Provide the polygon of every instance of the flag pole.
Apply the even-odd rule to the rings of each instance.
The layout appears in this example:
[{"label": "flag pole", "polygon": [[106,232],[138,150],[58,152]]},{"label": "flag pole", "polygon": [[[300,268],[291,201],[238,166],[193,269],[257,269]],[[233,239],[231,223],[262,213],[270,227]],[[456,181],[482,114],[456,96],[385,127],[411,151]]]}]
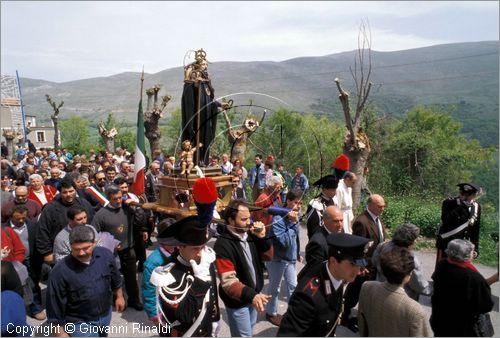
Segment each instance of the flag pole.
[{"label": "flag pole", "polygon": [[143,93],[143,89],[144,75],[144,66],[143,64],[141,78],[140,94],[140,100],[142,100]]}]

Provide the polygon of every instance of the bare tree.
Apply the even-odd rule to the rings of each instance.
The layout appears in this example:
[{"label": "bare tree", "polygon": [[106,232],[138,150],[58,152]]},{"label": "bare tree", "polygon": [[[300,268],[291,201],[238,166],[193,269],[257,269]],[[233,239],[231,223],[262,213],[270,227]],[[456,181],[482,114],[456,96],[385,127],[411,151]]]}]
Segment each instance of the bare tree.
[{"label": "bare tree", "polygon": [[59,149],[59,135],[58,120],[60,109],[64,104],[64,101],[62,101],[58,104],[55,103],[52,99],[50,95],[46,94],[46,99],[53,109],[54,113],[51,116],[54,126],[54,133],[55,131],[54,138],[54,151],[60,150]]},{"label": "bare tree", "polygon": [[226,122],[227,128],[227,132],[228,140],[230,144],[231,148],[231,163],[238,159],[242,163],[244,162],[247,143],[247,141],[252,134],[257,130],[262,123],[265,116],[265,112],[260,122],[256,120],[253,116],[247,116],[242,125],[238,126],[232,126],[227,112],[232,106],[232,99],[227,103],[222,103],[222,111]]},{"label": "bare tree", "polygon": [[362,121],[366,103],[369,96],[372,83],[370,82],[371,70],[371,33],[367,23],[363,21],[360,25],[358,36],[358,49],[355,57],[354,68],[350,67],[350,71],[355,85],[355,100],[356,104],[354,116],[353,118],[349,98],[349,93],[344,90],[341,85],[341,81],[336,77],[335,80],[339,93],[339,97],[344,114],[347,130],[344,138],[343,151],[350,161],[350,171],[356,173],[358,179],[353,188],[352,194],[353,200],[353,209],[356,210],[360,202],[360,197],[361,183],[363,176],[363,171],[367,163],[371,149],[369,139],[362,127]]},{"label": "bare tree", "polygon": [[162,97],[161,105],[158,105],[158,94],[162,86],[158,84],[153,87],[146,90],[148,98],[146,110],[144,114],[144,119],[145,135],[148,139],[150,144],[151,154],[153,154],[155,149],[160,149],[160,145],[161,133],[159,126],[159,119],[163,117],[163,111],[171,99],[171,95],[166,95]]},{"label": "bare tree", "polygon": [[117,129],[115,127],[107,129],[104,123],[104,122],[101,121],[98,125],[99,134],[103,139],[105,143],[106,150],[111,153],[115,152],[114,144],[114,140],[118,133]]},{"label": "bare tree", "polygon": [[2,134],[6,140],[6,144],[8,151],[7,159],[11,160],[15,158],[15,145],[14,140],[15,140],[19,137],[20,133],[15,131],[14,129],[2,129]]}]

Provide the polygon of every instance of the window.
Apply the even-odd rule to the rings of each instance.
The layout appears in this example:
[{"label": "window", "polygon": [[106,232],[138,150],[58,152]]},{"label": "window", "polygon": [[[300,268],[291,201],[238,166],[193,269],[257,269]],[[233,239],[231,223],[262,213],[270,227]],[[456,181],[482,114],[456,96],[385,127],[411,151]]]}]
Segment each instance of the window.
[{"label": "window", "polygon": [[38,143],[42,143],[46,142],[45,139],[45,132],[43,131],[38,131],[37,134],[37,141]]}]

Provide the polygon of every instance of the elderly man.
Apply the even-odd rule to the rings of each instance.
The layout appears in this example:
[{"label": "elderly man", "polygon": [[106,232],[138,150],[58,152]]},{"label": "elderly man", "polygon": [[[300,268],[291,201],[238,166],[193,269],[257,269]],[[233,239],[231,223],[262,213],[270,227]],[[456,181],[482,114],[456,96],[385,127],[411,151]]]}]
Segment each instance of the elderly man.
[{"label": "elderly man", "polygon": [[345,233],[352,233],[351,225],[354,220],[354,215],[352,209],[353,204],[352,195],[352,189],[358,177],[353,173],[347,170],[344,174],[343,179],[340,180],[338,186],[336,193],[339,208],[343,211],[343,228]]},{"label": "elderly man", "polygon": [[310,336],[334,336],[339,317],[341,313],[345,283],[349,283],[353,281],[367,263],[365,255],[371,240],[362,237],[341,233],[328,235],[327,241],[329,248],[328,260],[323,263],[312,266],[300,277],[296,289],[289,302],[287,311],[283,318],[277,336],[295,337]]},{"label": "elderly man", "polygon": [[58,193],[57,189],[51,186],[45,185],[42,177],[38,174],[32,174],[29,179],[30,183],[28,190],[28,199],[32,200],[39,204],[41,208],[46,204],[51,202]]},{"label": "elderly man", "polygon": [[[117,311],[122,312],[125,306],[122,288],[122,280],[112,254],[108,249],[96,247],[95,232],[88,227],[79,226],[72,231],[69,238],[71,246],[71,254],[54,267],[49,277],[47,289],[47,309],[48,323],[58,326],[57,336],[64,336],[68,333],[74,336],[83,336],[92,333],[102,332],[101,336],[108,336],[105,332],[111,321],[113,299]],[[65,332],[66,328],[72,328],[73,332]]]},{"label": "elderly man", "polygon": [[224,153],[222,156],[222,161],[221,165],[222,173],[228,175],[230,174],[233,168],[233,164],[231,163],[229,159],[229,155]]},{"label": "elderly man", "polygon": [[34,201],[27,198],[28,194],[28,188],[25,186],[18,186],[15,190],[15,195],[14,200],[8,201],[2,204],[2,210],[4,211],[2,214],[2,222],[4,222],[4,214],[10,210],[11,210],[16,206],[21,205],[25,207],[28,211],[28,220],[36,220],[38,216],[39,216],[41,212],[41,206]]},{"label": "elderly man", "polygon": [[323,214],[323,226],[315,232],[306,246],[305,252],[306,258],[306,263],[308,267],[318,263],[323,262],[328,259],[328,249],[327,238],[329,234],[336,233],[342,233],[343,229],[342,225],[343,219],[343,214],[341,210],[335,206],[331,205],[326,208]]},{"label": "elderly man", "polygon": [[358,276],[354,282],[349,285],[346,291],[346,296],[344,313],[342,319],[342,324],[349,327],[354,332],[358,332],[357,318],[353,318],[349,319],[351,309],[358,303],[360,290],[363,283],[368,280],[374,280],[376,276],[376,269],[371,263],[371,258],[376,247],[385,240],[385,227],[381,221],[380,218],[385,208],[385,202],[382,196],[377,194],[372,194],[367,201],[367,207],[365,211],[357,217],[353,224],[353,234],[373,240],[373,245],[367,253],[367,257],[370,258],[368,266],[362,275]]},{"label": "elderly man", "polygon": [[50,178],[46,179],[44,183],[46,185],[51,186],[58,190],[60,190],[61,172],[62,171],[58,168],[60,167],[52,167],[50,170]]},{"label": "elderly man", "polygon": [[149,166],[150,170],[148,174],[146,174],[145,181],[145,192],[148,202],[156,202],[158,199],[159,189],[158,185],[159,183],[159,179],[162,175],[160,169],[160,162],[154,161]]}]

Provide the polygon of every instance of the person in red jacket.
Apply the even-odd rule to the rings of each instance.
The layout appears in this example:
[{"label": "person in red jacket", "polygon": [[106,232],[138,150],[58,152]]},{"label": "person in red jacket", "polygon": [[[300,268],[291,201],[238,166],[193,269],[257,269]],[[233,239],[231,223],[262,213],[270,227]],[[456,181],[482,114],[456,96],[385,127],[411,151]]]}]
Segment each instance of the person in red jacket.
[{"label": "person in red jacket", "polygon": [[32,200],[39,204],[41,208],[46,204],[51,202],[58,192],[53,186],[43,185],[43,179],[40,175],[36,174],[32,174],[29,179],[30,183],[28,190],[28,199]]},{"label": "person in red jacket", "polygon": [[16,232],[7,224],[3,224],[1,228],[1,259],[7,261],[11,262],[16,261],[23,263],[25,256],[25,248],[21,240]]}]

